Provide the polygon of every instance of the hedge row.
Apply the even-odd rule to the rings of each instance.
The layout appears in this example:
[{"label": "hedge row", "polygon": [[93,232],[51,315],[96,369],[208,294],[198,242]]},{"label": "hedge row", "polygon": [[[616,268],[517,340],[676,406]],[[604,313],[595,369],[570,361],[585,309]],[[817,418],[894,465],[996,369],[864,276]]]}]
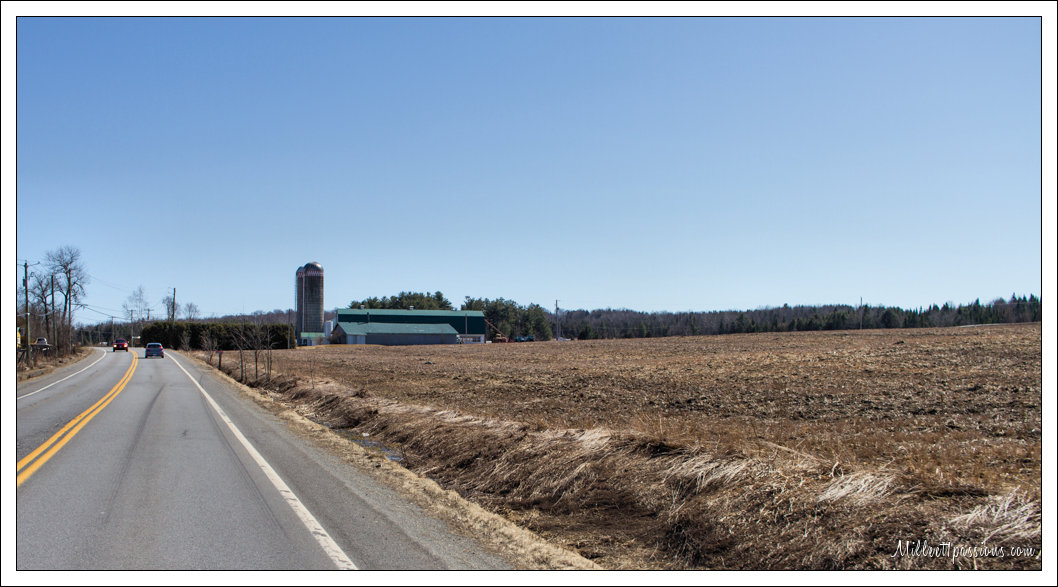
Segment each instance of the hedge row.
[{"label": "hedge row", "polygon": [[254,340],[259,340],[263,349],[270,346],[274,349],[293,348],[295,344],[293,327],[287,324],[219,323],[187,322],[154,322],[143,329],[140,340],[144,344],[151,342],[159,342],[166,348],[181,349],[186,345],[189,350],[204,350],[204,340],[208,334],[216,341],[219,350],[237,350],[242,342],[242,348],[252,348]]}]

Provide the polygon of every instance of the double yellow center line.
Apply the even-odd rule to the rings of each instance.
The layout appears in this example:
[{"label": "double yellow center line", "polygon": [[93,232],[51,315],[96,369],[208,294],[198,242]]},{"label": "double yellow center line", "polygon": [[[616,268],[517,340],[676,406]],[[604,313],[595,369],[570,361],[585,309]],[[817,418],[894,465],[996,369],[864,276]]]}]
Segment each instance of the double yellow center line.
[{"label": "double yellow center line", "polygon": [[122,391],[130,379],[136,368],[137,359],[134,354],[132,363],[122,379],[104,396],[92,406],[73,419],[47,441],[17,463],[17,480],[16,487],[19,486],[53,456]]}]

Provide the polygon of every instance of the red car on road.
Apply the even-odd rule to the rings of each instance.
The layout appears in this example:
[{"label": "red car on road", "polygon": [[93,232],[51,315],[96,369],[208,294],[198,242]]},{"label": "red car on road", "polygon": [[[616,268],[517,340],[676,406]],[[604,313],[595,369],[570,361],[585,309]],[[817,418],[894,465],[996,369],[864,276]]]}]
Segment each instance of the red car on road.
[{"label": "red car on road", "polygon": [[121,350],[128,351],[128,342],[124,339],[117,339],[113,346],[113,351]]}]

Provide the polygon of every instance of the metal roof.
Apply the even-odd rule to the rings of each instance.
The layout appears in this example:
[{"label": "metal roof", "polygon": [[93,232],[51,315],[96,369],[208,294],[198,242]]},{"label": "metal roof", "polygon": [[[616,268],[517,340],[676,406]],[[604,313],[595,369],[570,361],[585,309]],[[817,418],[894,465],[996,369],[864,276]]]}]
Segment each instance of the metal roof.
[{"label": "metal roof", "polygon": [[[455,333],[472,334],[486,334],[486,326],[484,313],[480,311],[413,310],[349,309],[340,309],[337,313],[336,321],[338,325],[367,323],[371,324],[382,323],[392,325],[398,324],[423,326],[432,325],[449,325]],[[344,328],[347,333],[350,329]]]},{"label": "metal roof", "polygon": [[335,328],[336,333],[339,329],[346,335],[391,334],[432,334],[455,335],[459,333],[449,324],[417,324],[366,322],[340,322]]},{"label": "metal roof", "polygon": [[470,317],[484,317],[483,311],[451,310],[400,310],[378,309],[337,309],[338,321],[358,321],[356,320],[343,320],[343,316],[354,317],[365,316],[369,314],[372,316],[381,316],[444,317],[444,318],[469,316]]}]

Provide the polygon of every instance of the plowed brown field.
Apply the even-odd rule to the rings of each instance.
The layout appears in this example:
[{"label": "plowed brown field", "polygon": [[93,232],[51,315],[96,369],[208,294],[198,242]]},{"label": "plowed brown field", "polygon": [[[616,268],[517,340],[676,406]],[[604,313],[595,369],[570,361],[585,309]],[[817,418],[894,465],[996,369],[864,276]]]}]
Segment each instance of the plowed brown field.
[{"label": "plowed brown field", "polygon": [[[329,346],[274,352],[272,374],[251,382],[310,417],[358,438],[368,434],[403,456],[402,464],[609,568],[680,568],[797,569],[807,568],[1014,569],[1041,568],[1042,349],[1040,324],[966,328],[741,335],[654,339],[405,347]],[[237,362],[226,352],[224,370],[239,375]]]}]

